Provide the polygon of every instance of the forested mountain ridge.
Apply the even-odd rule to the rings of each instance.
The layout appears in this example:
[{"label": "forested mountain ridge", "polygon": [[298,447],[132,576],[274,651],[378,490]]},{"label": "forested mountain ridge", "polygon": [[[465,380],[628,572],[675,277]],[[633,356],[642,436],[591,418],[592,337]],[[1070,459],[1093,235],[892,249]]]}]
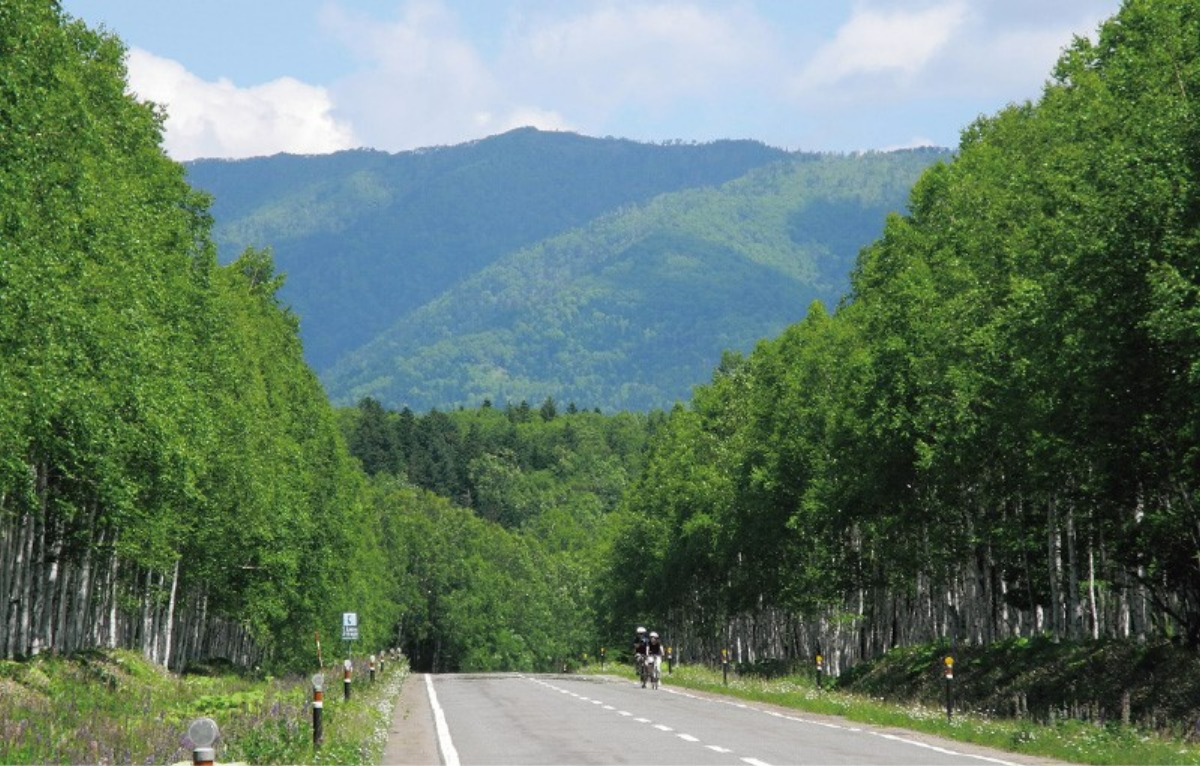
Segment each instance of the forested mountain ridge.
[{"label": "forested mountain ridge", "polygon": [[639,203],[665,192],[722,183],[761,165],[786,157],[786,153],[753,141],[722,141],[706,144],[647,144],[525,128],[465,144],[397,153],[362,150],[319,156],[282,155],[246,160],[203,160],[187,163],[189,182],[213,194],[214,238],[225,261],[248,246],[271,247],[279,270],[288,276],[281,295],[299,317],[307,358],[319,375],[339,359],[409,313],[503,255],[627,205]]},{"label": "forested mountain ridge", "polygon": [[[1012,105],[967,127],[955,158],[921,172],[903,213],[886,216],[881,235],[858,253],[846,297],[831,311],[821,304],[746,355],[727,354],[688,400],[667,412],[604,414],[554,402],[415,414],[370,400],[335,411],[305,359],[269,253],[251,249],[219,265],[206,201],[161,150],[162,115],[128,94],[120,41],[74,22],[44,0],[0,3],[0,77],[0,196],[0,652],[6,658],[127,646],[174,670],[213,656],[277,670],[310,670],[316,661],[313,633],[336,634],[342,611],[359,613],[361,650],[400,644],[433,669],[549,669],[596,646],[618,646],[637,623],[657,626],[686,662],[715,660],[726,647],[738,663],[823,656],[833,676],[897,647],[1025,646],[1040,638],[1079,645],[1200,644],[1200,129],[1200,17],[1194,0],[1129,0],[1093,41],[1073,41],[1037,103]],[[666,263],[676,273],[689,264],[669,224],[686,225],[698,253],[758,234],[727,261],[778,275],[815,273],[807,261],[775,257],[797,252],[795,228],[814,208],[749,202],[727,214],[741,184],[785,187],[822,162],[768,166],[724,187],[658,197],[588,226],[649,256],[624,258],[619,246],[595,254],[604,268]],[[568,314],[553,255],[575,269],[573,231],[517,254],[545,267],[547,303]],[[1040,702],[1046,715],[1082,707],[1111,722],[1125,715],[1117,695],[1077,686]],[[1175,671],[1151,650],[1143,679]],[[1158,717],[1157,688],[1128,707]],[[521,280],[500,295],[522,316]],[[642,241],[629,222],[646,222],[654,236]],[[1194,696],[1172,708],[1200,716]]]},{"label": "forested mountain ridge", "polygon": [[281,156],[239,161],[189,162],[188,180],[213,194],[214,237],[226,257],[246,246],[271,247],[277,267],[287,278],[279,294],[298,316],[306,354],[336,403],[351,403],[365,394],[412,409],[553,397],[613,408],[667,406],[682,398],[727,349],[743,351],[800,317],[812,299],[836,302],[858,249],[877,235],[887,212],[899,209],[921,169],[950,154],[940,150],[845,156],[791,154],[751,141],[654,144],[521,129],[468,144],[400,153],[353,151],[318,157]]},{"label": "forested mountain ridge", "polygon": [[540,401],[546,396],[614,409],[648,410],[683,401],[727,350],[743,352],[802,317],[812,300],[834,305],[845,290],[857,251],[879,232],[888,213],[902,208],[910,187],[928,165],[948,157],[947,151],[927,149],[848,156],[797,155],[757,169],[726,184],[665,194],[501,258],[401,320],[323,376],[333,399],[346,405],[364,396],[421,410],[437,406],[474,405],[488,398],[499,402]]}]

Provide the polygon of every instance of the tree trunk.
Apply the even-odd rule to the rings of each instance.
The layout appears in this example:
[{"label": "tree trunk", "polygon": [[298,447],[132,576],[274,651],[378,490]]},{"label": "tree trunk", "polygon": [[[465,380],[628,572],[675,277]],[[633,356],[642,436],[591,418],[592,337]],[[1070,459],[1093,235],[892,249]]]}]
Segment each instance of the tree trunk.
[{"label": "tree trunk", "polygon": [[1048,521],[1047,525],[1048,545],[1048,556],[1050,599],[1049,629],[1055,641],[1062,639],[1062,601],[1061,584],[1062,558],[1061,543],[1058,532],[1056,501],[1051,497],[1048,506]]},{"label": "tree trunk", "polygon": [[32,626],[33,582],[36,572],[33,559],[36,534],[36,518],[30,514],[25,529],[24,542],[20,566],[21,585],[20,589],[21,599],[18,609],[17,655],[26,655],[29,651]]},{"label": "tree trunk", "polygon": [[117,647],[118,615],[118,586],[120,561],[118,557],[117,544],[119,533],[114,533],[112,546],[111,559],[108,575],[109,579],[108,586],[108,606],[109,610],[108,621],[108,632],[106,646],[111,649]]},{"label": "tree trunk", "polygon": [[1068,567],[1067,571],[1068,583],[1066,595],[1067,633],[1069,640],[1078,641],[1081,637],[1082,608],[1080,602],[1079,571],[1075,521],[1074,520],[1074,504],[1070,503],[1067,508],[1066,519],[1066,534],[1068,561]]},{"label": "tree trunk", "polygon": [[176,558],[172,579],[164,635],[164,646],[162,658],[162,666],[169,668],[170,666],[173,633],[180,566],[180,558]]},{"label": "tree trunk", "polygon": [[1100,634],[1100,626],[1099,611],[1097,605],[1097,596],[1095,566],[1095,555],[1094,548],[1089,544],[1088,556],[1089,562],[1089,577],[1088,596],[1092,629],[1091,630],[1091,636],[1093,640],[1099,640]]}]

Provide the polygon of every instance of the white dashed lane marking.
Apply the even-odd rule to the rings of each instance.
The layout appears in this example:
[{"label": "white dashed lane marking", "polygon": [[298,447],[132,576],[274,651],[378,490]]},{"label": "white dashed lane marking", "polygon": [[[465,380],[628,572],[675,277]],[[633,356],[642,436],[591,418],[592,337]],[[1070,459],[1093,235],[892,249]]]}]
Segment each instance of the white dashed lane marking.
[{"label": "white dashed lane marking", "polygon": [[[634,721],[639,723],[650,724],[656,729],[665,733],[674,732],[673,728],[667,725],[654,723],[651,719],[643,717],[634,717],[633,713],[623,710],[619,710],[612,705],[604,704],[603,701],[581,695],[539,679],[529,679],[552,690],[566,694],[583,702],[599,705],[605,710],[612,711],[623,717],[632,717]],[[675,733],[679,739],[692,743],[702,744],[698,737],[685,733]],[[708,749],[721,754],[728,754],[733,752],[731,749],[715,745],[702,745]],[[751,758],[742,758],[742,761],[751,766],[771,766],[765,762]],[[738,707],[747,707],[745,704]],[[690,697],[695,695],[682,695]]]},{"label": "white dashed lane marking", "polygon": [[[703,697],[674,689],[663,687],[662,691],[684,697],[763,713],[779,719],[854,733],[866,734],[945,754],[964,757],[1002,766],[1018,766],[1012,762],[997,758],[960,752],[952,749],[944,748],[888,733],[872,731],[859,727],[837,724],[824,721],[783,714],[776,711],[763,709],[740,702]],[[606,710],[612,710],[622,717],[632,717],[637,723],[653,723],[651,719],[643,717],[633,717],[633,713],[623,710],[619,710],[598,700],[591,699],[539,679],[529,679],[552,690],[569,695],[583,701],[601,705]],[[698,738],[684,734],[676,734],[680,739],[700,744],[710,750],[724,754],[733,753],[731,749],[715,745],[703,745]],[[749,766],[771,766],[765,762],[751,757],[742,757],[740,760]],[[660,724],[655,724],[655,728],[665,732],[672,732],[673,728]]]}]

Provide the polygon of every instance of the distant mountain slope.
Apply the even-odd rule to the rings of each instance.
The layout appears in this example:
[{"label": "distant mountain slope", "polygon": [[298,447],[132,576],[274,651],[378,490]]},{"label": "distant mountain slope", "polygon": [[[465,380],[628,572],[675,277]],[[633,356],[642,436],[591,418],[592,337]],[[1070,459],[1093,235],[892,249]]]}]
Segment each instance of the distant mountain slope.
[{"label": "distant mountain slope", "polygon": [[214,194],[215,234],[223,261],[229,261],[247,246],[272,246],[277,269],[288,276],[281,295],[299,317],[307,361],[322,375],[340,359],[413,311],[502,256],[629,205],[644,202],[661,193],[720,184],[788,155],[754,141],[724,141],[699,145],[675,144],[657,145],[522,129],[469,144],[393,154],[367,150],[306,157],[284,155],[241,161],[202,160],[187,164],[190,183]]},{"label": "distant mountain slope", "polygon": [[666,194],[500,258],[399,321],[322,377],[335,402],[347,404],[369,395],[396,407],[426,408],[477,404],[484,400],[539,403],[547,396],[588,407],[643,409],[668,406],[689,396],[691,386],[709,379],[724,350],[745,350],[803,317],[813,299],[834,303],[844,290],[857,251],[880,233],[886,213],[903,209],[910,188],[924,169],[950,153],[933,149],[845,156],[791,156],[723,185]]}]

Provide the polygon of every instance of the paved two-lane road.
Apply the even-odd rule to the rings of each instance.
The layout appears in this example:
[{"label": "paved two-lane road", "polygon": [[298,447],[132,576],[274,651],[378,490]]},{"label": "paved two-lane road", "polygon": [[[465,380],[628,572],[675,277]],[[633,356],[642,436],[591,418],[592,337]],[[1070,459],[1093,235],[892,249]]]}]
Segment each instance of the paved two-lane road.
[{"label": "paved two-lane road", "polygon": [[440,761],[448,766],[486,764],[621,764],[745,766],[781,766],[785,764],[869,764],[998,766],[1002,764],[1045,764],[1049,761],[979,748],[903,731],[861,726],[842,720],[665,687],[654,692],[626,679],[603,676],[493,674],[465,675],[414,677],[425,689],[425,698],[406,715],[432,725]]}]

